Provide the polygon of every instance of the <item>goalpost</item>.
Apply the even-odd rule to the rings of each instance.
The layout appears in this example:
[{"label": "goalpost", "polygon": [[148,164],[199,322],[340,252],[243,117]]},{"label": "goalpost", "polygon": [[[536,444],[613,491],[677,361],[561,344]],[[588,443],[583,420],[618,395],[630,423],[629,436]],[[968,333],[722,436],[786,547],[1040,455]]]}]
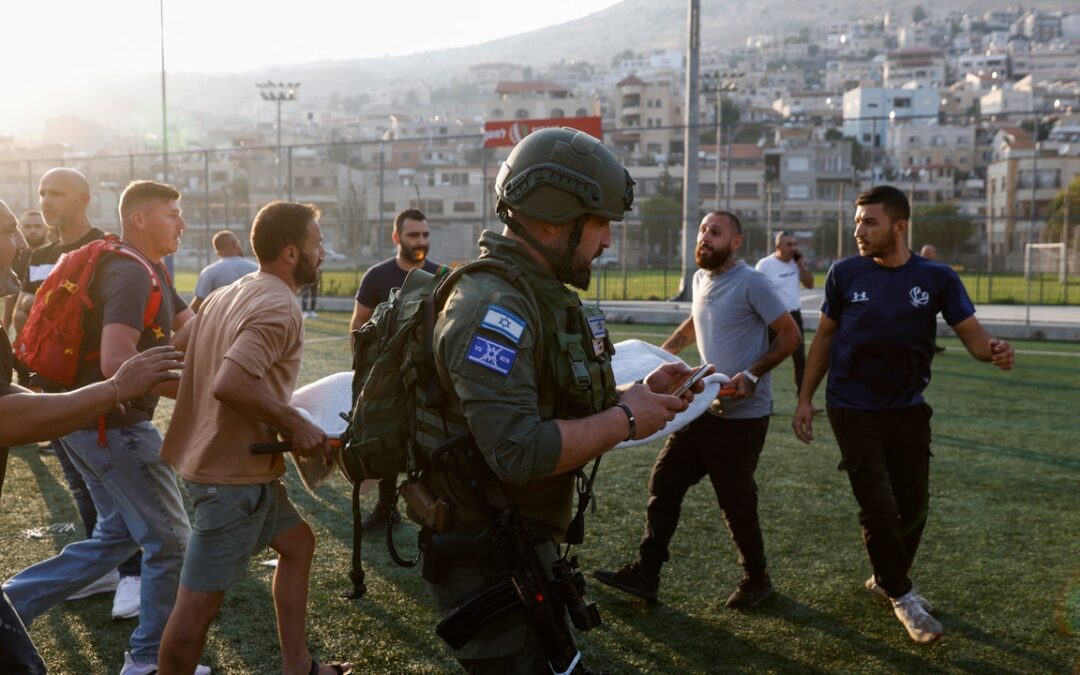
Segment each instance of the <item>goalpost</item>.
[{"label": "goalpost", "polygon": [[1039,274],[1058,273],[1059,283],[1064,284],[1066,280],[1066,252],[1064,243],[1029,243],[1025,245],[1024,268],[1024,277],[1029,283],[1034,275]]}]

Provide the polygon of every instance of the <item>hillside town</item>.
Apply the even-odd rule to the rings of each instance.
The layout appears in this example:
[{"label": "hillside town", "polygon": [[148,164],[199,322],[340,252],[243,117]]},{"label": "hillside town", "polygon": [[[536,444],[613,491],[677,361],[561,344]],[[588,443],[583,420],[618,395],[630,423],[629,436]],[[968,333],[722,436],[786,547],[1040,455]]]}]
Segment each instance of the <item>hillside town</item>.
[{"label": "hillside town", "polygon": [[[701,208],[730,208],[751,226],[748,251],[766,253],[766,232],[794,230],[819,267],[853,249],[836,233],[850,218],[850,199],[866,185],[886,181],[904,188],[915,206],[915,239],[936,243],[952,260],[975,267],[990,256],[1017,270],[1026,243],[1063,241],[1060,193],[1080,174],[1080,13],[1044,12],[1010,7],[975,16],[927,4],[909,12],[823,23],[792,34],[760,33],[737,45],[710,43],[707,29],[702,34],[697,132]],[[677,266],[686,125],[686,52],[682,48],[641,53],[627,49],[607,63],[565,61],[540,67],[506,62],[475,63],[449,83],[387,78],[377,89],[315,95],[300,82],[252,82],[249,124],[220,125],[218,116],[193,117],[163,157],[160,139],[133,139],[127,131],[71,115],[47,120],[44,141],[0,137],[0,188],[18,210],[34,205],[39,173],[60,160],[85,172],[96,192],[91,214],[104,228],[114,224],[118,191],[132,176],[157,175],[182,187],[190,230],[181,265],[194,267],[210,259],[209,235],[221,229],[244,230],[259,205],[278,197],[315,202],[323,211],[331,259],[362,267],[390,250],[381,226],[400,209],[414,207],[425,211],[446,260],[470,258],[479,230],[492,222],[491,185],[515,134],[550,124],[591,125],[631,168],[639,199],[605,259],[608,265]]]}]

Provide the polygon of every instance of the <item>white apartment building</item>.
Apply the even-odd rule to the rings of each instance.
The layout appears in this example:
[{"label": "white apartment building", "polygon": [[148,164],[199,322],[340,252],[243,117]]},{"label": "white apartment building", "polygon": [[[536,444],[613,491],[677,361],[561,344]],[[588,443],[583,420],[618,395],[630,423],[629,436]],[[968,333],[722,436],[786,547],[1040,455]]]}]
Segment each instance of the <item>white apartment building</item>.
[{"label": "white apartment building", "polygon": [[843,134],[856,140],[864,146],[881,147],[885,144],[889,122],[909,119],[918,124],[936,125],[939,108],[939,95],[937,89],[917,88],[890,88],[858,87],[843,93]]}]

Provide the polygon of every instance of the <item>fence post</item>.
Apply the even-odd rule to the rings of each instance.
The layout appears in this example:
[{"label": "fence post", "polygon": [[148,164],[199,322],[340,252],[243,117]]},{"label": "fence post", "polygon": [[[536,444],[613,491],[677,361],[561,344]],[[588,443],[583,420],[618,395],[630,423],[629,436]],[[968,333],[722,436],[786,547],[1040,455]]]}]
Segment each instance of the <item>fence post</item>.
[{"label": "fence post", "polygon": [[289,201],[293,201],[293,146],[290,144],[287,148],[287,172],[288,186],[287,193]]}]

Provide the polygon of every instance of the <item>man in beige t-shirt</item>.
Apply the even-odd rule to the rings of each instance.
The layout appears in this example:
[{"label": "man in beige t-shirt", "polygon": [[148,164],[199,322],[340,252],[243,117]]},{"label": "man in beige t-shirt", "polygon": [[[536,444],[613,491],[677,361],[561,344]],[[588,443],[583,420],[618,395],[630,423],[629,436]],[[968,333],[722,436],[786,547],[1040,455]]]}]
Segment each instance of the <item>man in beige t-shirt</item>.
[{"label": "man in beige t-shirt", "polygon": [[309,574],[315,544],[314,535],[289,501],[280,477],[286,472],[282,455],[251,455],[251,444],[275,440],[279,432],[290,439],[295,454],[330,456],[326,434],[289,405],[303,356],[303,323],[296,290],[313,280],[324,254],[317,206],[276,201],[261,209],[252,226],[251,241],[260,269],[209,295],[187,334],[178,336],[187,356],[173,416],[160,457],[174,467],[184,480],[194,509],[194,527],[182,568],[176,604],[163,635],[158,664],[161,675],[191,673],[202,652],[209,626],[220,608],[226,590],[243,575],[254,552],[268,545],[280,555],[272,586],[284,673],[351,673],[351,664],[317,664],[307,651],[305,629]]}]

